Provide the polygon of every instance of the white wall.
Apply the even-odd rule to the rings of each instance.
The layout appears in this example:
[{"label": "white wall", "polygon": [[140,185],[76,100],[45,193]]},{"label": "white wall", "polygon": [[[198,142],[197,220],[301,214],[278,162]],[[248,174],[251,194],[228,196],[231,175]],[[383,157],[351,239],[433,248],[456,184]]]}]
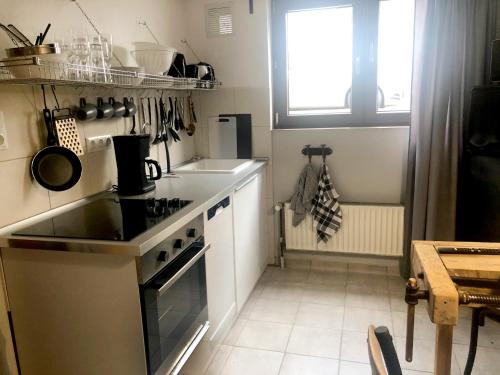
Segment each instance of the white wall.
[{"label": "white wall", "polygon": [[[278,130],[273,132],[274,198],[279,201],[288,200],[292,195],[296,179],[301,170],[308,161],[308,157],[302,156],[301,151],[305,144],[318,146],[324,143],[333,149],[333,154],[327,157],[327,164],[334,184],[342,202],[361,202],[398,204],[402,202],[407,158],[407,148],[409,132],[409,127],[399,127],[395,128],[358,128],[291,130]],[[319,165],[322,157],[313,157],[313,165]]]},{"label": "white wall", "polygon": [[[266,156],[270,158],[269,192],[267,205],[270,227],[274,225],[272,207],[274,202],[288,199],[301,169],[307,159],[299,154],[305,144],[317,145],[325,143],[334,149],[334,154],[329,159],[329,165],[336,185],[344,201],[357,202],[400,203],[403,197],[409,131],[408,127],[389,128],[290,130],[271,130],[271,116],[269,70],[269,51],[270,13],[269,0],[255,0],[255,14],[248,14],[248,0],[233,0],[235,36],[219,38],[206,38],[204,14],[206,3],[225,3],[217,0],[187,0],[186,13],[192,21],[187,36],[201,58],[214,65],[218,76],[224,85],[218,92],[203,96],[201,102],[203,127],[196,138],[196,151],[207,156],[209,148],[206,127],[206,118],[222,113],[251,113],[253,121],[253,156]],[[274,256],[276,249],[274,230],[270,236],[270,257]]]},{"label": "white wall", "polygon": [[[0,109],[4,114],[6,124],[9,149],[0,151],[0,227],[61,205],[107,189],[116,183],[116,168],[113,149],[85,154],[81,159],[84,170],[81,181],[72,189],[61,193],[50,192],[42,188],[32,180],[29,167],[32,156],[45,144],[45,135],[40,116],[42,107],[41,92],[39,88],[15,86],[0,86]],[[112,33],[117,52],[125,63],[132,63],[127,50],[132,48],[132,41],[152,41],[144,26],[138,25],[138,21],[146,20],[161,42],[179,48],[183,46],[180,40],[185,36],[187,24],[183,0],[144,0],[140,1],[126,0],[78,0],[82,6],[94,20],[102,32]],[[0,22],[15,24],[33,40],[36,33],[42,31],[49,21],[53,25],[47,37],[47,42],[60,35],[69,35],[72,28],[92,30],[74,3],[69,0],[46,0],[42,2],[33,0],[0,0],[1,17]],[[137,91],[72,88],[56,88],[62,106],[74,106],[82,95],[94,103],[97,96],[114,96],[121,99],[126,95],[157,95],[157,92],[141,90]],[[82,141],[87,137],[106,134],[114,135],[128,133],[131,127],[131,119],[121,119],[80,123],[78,127]],[[190,159],[195,153],[194,137],[183,136],[182,143],[171,144],[171,159],[174,164]],[[151,157],[157,159],[165,166],[165,152],[155,146],[151,150]],[[12,45],[4,33],[0,31],[0,51]],[[54,103],[49,90],[49,106]]]}]

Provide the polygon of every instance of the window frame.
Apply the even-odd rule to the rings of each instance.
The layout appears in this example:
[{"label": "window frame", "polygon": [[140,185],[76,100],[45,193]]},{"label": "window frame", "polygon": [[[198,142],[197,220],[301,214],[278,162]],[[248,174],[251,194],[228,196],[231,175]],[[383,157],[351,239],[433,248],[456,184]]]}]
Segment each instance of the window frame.
[{"label": "window frame", "polygon": [[[410,112],[377,112],[376,107],[377,85],[377,61],[379,2],[385,0],[272,0],[272,70],[273,114],[273,129],[325,128],[348,127],[398,126],[408,125],[410,121]],[[352,5],[353,17],[353,25],[352,90],[351,113],[300,115],[288,115],[288,81],[286,39],[286,14],[291,11]]]}]

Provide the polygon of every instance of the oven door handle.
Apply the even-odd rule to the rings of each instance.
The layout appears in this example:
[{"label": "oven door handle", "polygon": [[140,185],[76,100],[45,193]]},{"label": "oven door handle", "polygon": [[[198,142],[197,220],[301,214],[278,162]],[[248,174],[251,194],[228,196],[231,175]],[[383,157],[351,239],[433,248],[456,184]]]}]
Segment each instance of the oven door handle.
[{"label": "oven door handle", "polygon": [[157,290],[158,297],[162,296],[183,274],[187,272],[192,265],[197,261],[210,249],[211,245],[207,244],[176,273],[164,284]]},{"label": "oven door handle", "polygon": [[209,321],[207,321],[202,325],[200,326],[193,336],[184,352],[182,354],[180,358],[172,370],[169,375],[177,375],[181,370],[203,338],[209,329],[210,325]]}]

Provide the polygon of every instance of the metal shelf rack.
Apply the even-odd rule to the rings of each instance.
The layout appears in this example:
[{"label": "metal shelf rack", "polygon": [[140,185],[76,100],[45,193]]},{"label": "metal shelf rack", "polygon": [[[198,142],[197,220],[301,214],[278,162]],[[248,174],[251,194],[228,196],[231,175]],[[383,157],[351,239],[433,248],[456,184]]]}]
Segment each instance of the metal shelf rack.
[{"label": "metal shelf rack", "polygon": [[43,60],[39,57],[27,57],[23,58],[0,60],[0,84],[29,85],[83,86],[130,89],[190,90],[201,90],[207,91],[216,89],[222,84],[217,81],[209,81],[190,78],[179,78],[141,73],[117,69],[107,69],[60,62]]}]

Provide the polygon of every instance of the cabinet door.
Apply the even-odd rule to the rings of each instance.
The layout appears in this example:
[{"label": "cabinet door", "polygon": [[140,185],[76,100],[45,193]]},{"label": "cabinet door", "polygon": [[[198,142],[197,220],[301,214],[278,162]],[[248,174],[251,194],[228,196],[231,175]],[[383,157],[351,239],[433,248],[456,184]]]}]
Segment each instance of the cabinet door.
[{"label": "cabinet door", "polygon": [[211,244],[211,248],[206,254],[207,296],[208,294],[208,311],[210,323],[209,337],[211,341],[217,341],[232,324],[236,313],[235,290],[233,225],[232,205],[224,207],[219,207],[216,212],[215,216],[208,220],[205,212],[205,236],[206,242]]},{"label": "cabinet door", "polygon": [[6,288],[5,290],[2,261],[0,257],[0,374],[5,375],[18,375],[13,344],[10,327],[8,313]]},{"label": "cabinet door", "polygon": [[235,263],[236,287],[236,300],[239,313],[258,280],[263,270],[263,254],[266,253],[262,250],[264,235],[263,230],[262,199],[263,195],[262,188],[262,172],[251,177],[240,185],[235,191],[233,208],[234,216]]}]

